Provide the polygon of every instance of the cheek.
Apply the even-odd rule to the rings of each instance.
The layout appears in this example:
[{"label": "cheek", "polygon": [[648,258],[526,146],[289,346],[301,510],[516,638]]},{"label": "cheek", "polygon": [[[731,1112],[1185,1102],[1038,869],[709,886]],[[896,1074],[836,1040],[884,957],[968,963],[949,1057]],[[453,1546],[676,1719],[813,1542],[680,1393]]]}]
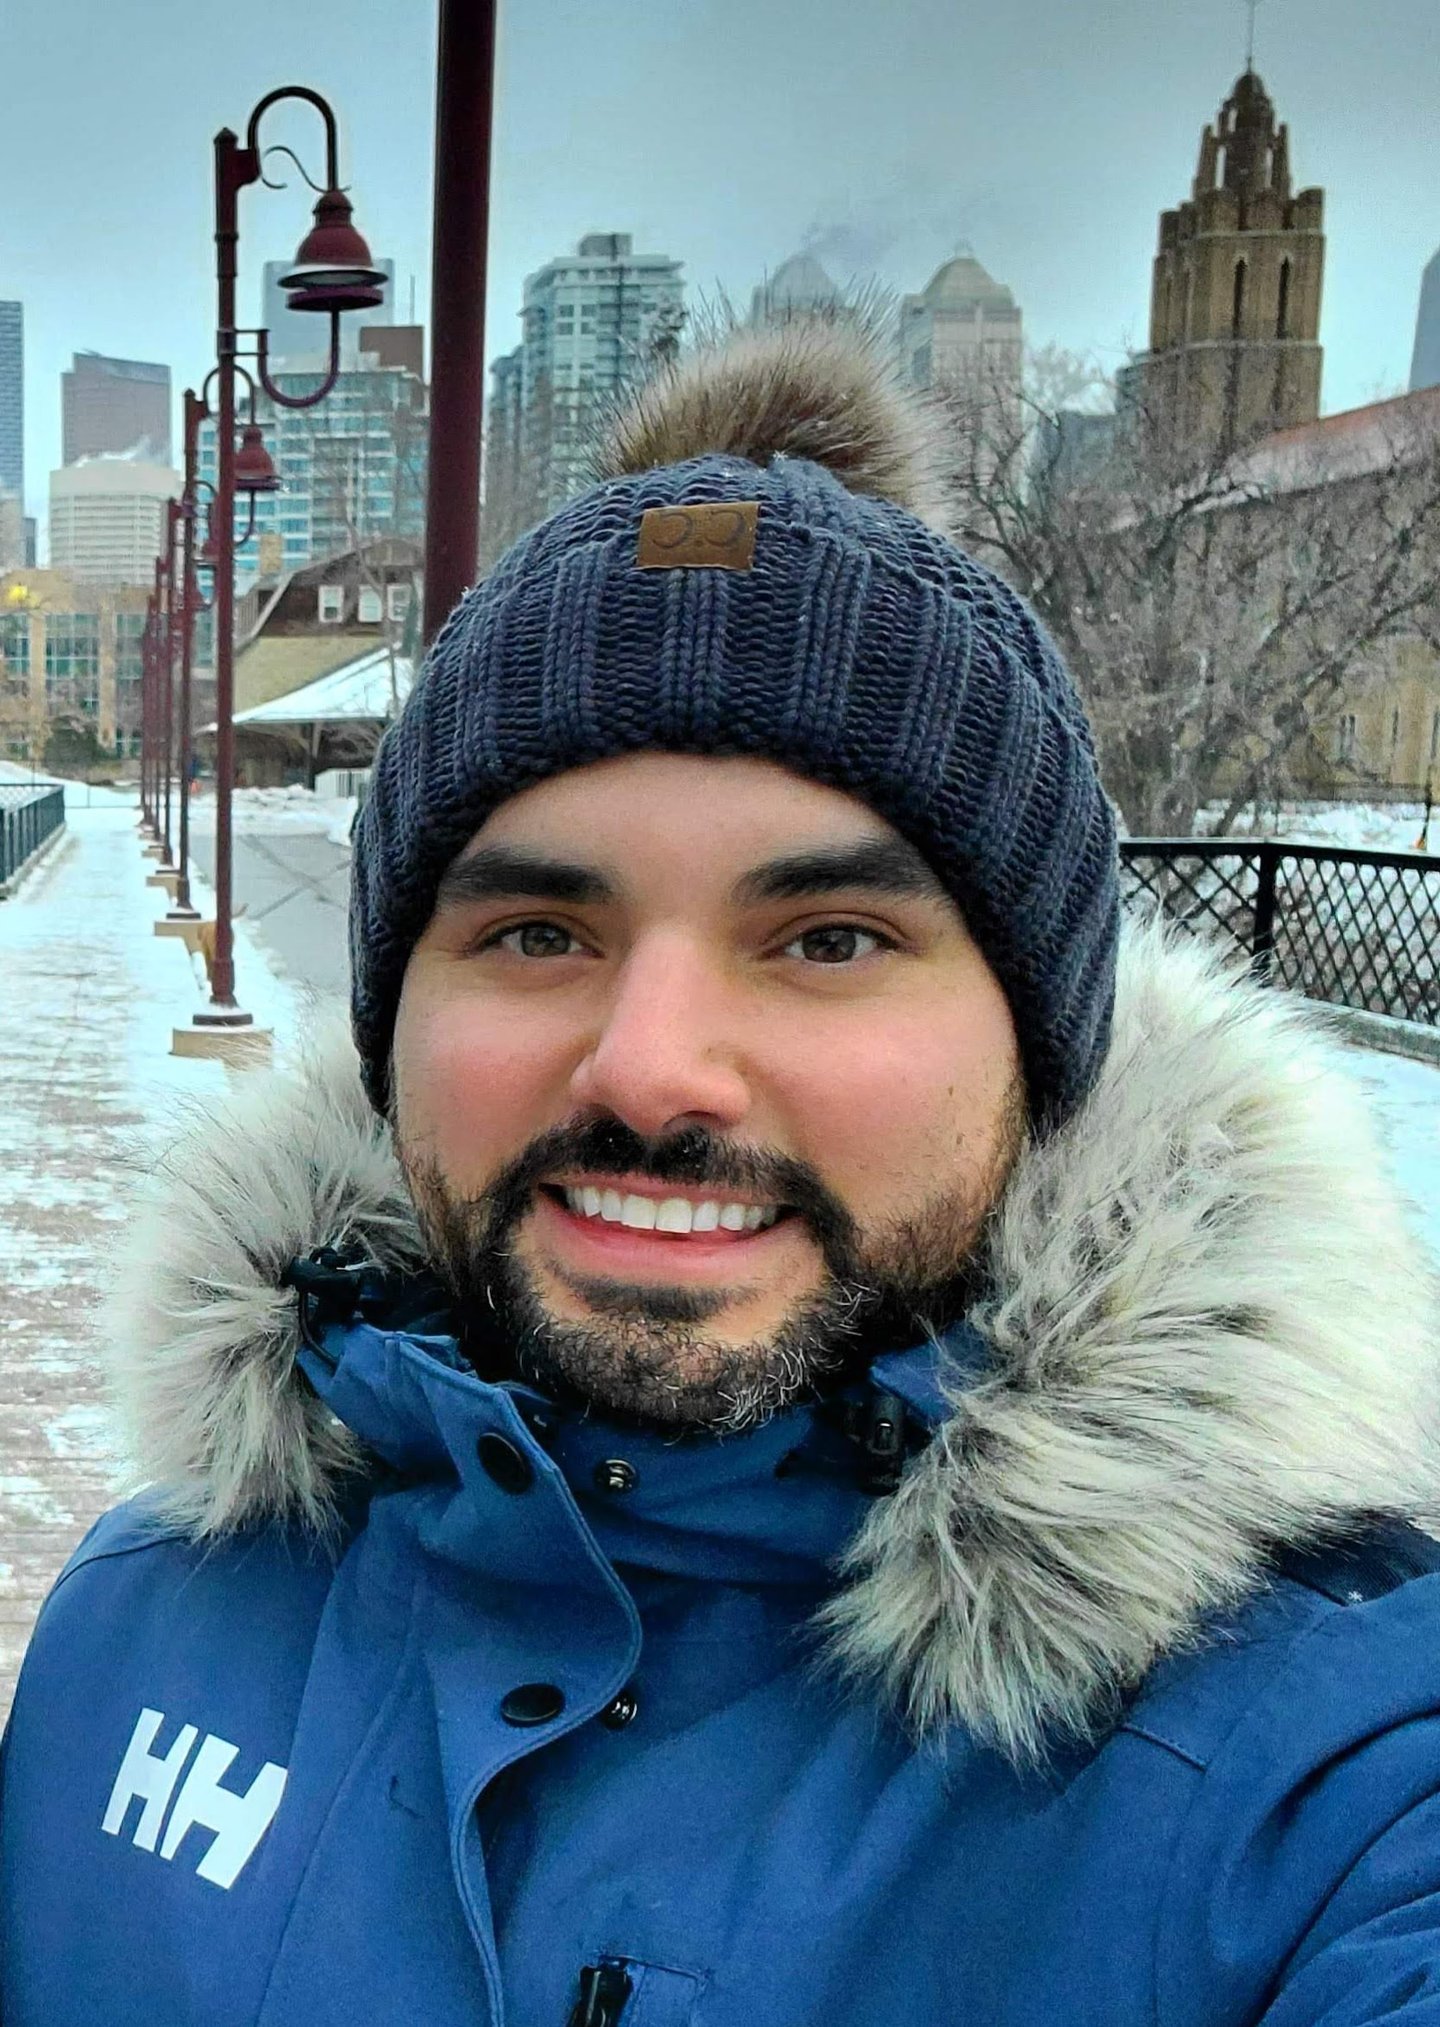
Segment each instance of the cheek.
[{"label": "cheek", "polygon": [[482,1183],[534,1136],[555,1122],[555,1092],[564,1090],[567,1078],[563,1047],[535,1018],[482,1016],[462,1002],[436,1003],[407,990],[397,1019],[395,1049],[396,1087],[401,1134],[409,1146],[430,1152],[445,1176],[458,1184]]},{"label": "cheek", "polygon": [[907,1202],[930,1195],[949,1178],[961,1181],[983,1171],[997,1142],[1018,1060],[1009,1009],[1002,1000],[957,1011],[956,1007],[891,1010],[880,1027],[832,1035],[825,1046],[795,1057],[786,1077],[791,1117],[806,1122],[806,1154],[858,1212],[887,1200]]}]

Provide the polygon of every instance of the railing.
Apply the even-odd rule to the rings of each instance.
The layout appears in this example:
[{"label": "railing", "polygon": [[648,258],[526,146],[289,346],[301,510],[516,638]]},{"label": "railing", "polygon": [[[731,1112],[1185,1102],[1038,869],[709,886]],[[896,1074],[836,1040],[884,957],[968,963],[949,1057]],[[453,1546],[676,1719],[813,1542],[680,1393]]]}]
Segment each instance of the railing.
[{"label": "railing", "polygon": [[65,822],[65,791],[61,786],[0,783],[0,894],[32,856]]},{"label": "railing", "polygon": [[1129,906],[1149,898],[1170,918],[1197,929],[1222,931],[1250,959],[1256,976],[1314,999],[1429,1025],[1440,1023],[1440,861],[1425,854],[1300,844],[1267,838],[1131,839],[1121,842],[1121,893]]}]

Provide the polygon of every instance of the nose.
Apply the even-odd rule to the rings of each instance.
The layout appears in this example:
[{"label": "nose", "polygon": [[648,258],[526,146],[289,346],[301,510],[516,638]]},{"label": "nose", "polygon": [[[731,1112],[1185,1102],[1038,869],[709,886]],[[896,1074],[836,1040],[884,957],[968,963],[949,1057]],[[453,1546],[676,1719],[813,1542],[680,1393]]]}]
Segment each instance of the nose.
[{"label": "nose", "polygon": [[700,1123],[713,1130],[734,1129],[750,1109],[751,1093],[738,1057],[735,1030],[738,1017],[727,982],[689,939],[657,934],[632,948],[617,973],[593,1043],[572,1077],[572,1093],[578,1104],[603,1109],[650,1138]]}]

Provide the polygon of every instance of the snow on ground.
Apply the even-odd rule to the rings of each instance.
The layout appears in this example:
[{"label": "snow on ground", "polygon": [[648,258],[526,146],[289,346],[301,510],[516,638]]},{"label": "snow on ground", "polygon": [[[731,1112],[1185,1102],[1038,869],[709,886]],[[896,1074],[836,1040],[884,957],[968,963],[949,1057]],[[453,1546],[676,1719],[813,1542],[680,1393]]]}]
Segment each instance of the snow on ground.
[{"label": "snow on ground", "polygon": [[[145,882],[154,862],[142,856],[133,795],[67,793],[67,825],[10,899],[0,904],[0,1068],[6,1129],[0,1143],[0,1662],[0,1711],[4,1708],[35,1609],[82,1530],[112,1497],[111,1448],[97,1371],[93,1316],[114,1244],[130,1215],[131,1192],[181,1100],[222,1097],[238,1073],[217,1062],[171,1056],[171,1036],[207,998],[182,941],[153,933],[169,897]],[[303,998],[275,969],[245,923],[236,924],[240,1002],[274,1030],[281,1060],[296,1046]]]},{"label": "snow on ground", "polygon": [[[1294,842],[1391,851],[1430,849],[1440,855],[1440,811],[1431,822],[1426,848],[1419,845],[1424,819],[1424,808],[1415,804],[1378,805],[1360,804],[1288,804],[1260,812],[1258,821],[1254,810],[1247,811],[1233,828],[1236,835],[1262,834]],[[1219,811],[1202,811],[1196,828],[1203,832]]]},{"label": "snow on ground", "polygon": [[1341,1051],[1342,1067],[1359,1078],[1370,1097],[1381,1135],[1389,1152],[1394,1172],[1414,1210],[1417,1228],[1440,1267],[1440,1066],[1366,1050],[1347,1048]]},{"label": "snow on ground", "polygon": [[[356,798],[322,797],[301,786],[235,790],[232,797],[232,822],[236,830],[257,833],[292,831],[317,832],[340,844],[347,844],[357,807]],[[207,786],[192,797],[191,820],[193,825],[213,833],[215,818],[214,793]]]}]

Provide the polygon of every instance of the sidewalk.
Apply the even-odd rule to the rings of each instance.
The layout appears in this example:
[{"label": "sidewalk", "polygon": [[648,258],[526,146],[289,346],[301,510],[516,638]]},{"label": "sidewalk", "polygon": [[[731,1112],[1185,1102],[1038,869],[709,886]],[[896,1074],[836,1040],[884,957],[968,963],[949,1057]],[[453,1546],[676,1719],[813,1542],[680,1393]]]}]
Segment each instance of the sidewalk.
[{"label": "sidewalk", "polygon": [[[171,1032],[204,1001],[184,942],[155,936],[152,926],[169,904],[164,890],[144,884],[154,862],[143,857],[133,796],[82,805],[67,809],[67,833],[0,909],[0,1086],[5,1094],[0,1176],[0,1714],[8,1708],[14,1677],[38,1605],[75,1542],[113,1496],[90,1313],[106,1279],[105,1258],[127,1214],[127,1195],[146,1146],[178,1099],[222,1092],[233,1073],[217,1063],[169,1056]],[[292,1042],[303,1014],[302,996],[274,972],[242,924],[237,925],[237,970],[244,1005],[274,1031],[280,1051]]]}]

